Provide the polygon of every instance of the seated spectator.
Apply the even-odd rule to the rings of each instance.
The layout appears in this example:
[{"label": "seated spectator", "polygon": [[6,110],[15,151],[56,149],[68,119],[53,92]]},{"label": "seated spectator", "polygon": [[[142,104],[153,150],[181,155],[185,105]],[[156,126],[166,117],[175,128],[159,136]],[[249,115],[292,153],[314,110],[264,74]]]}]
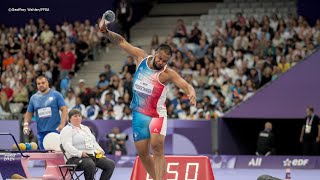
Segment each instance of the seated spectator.
[{"label": "seated spectator", "polygon": [[284,56],[281,56],[280,61],[278,64],[278,67],[282,73],[283,73],[289,70],[290,69],[290,65],[287,61]]},{"label": "seated spectator", "polygon": [[133,79],[133,75],[129,73],[126,73],[122,81],[124,92],[125,92],[129,93],[130,97],[132,97],[132,93]]},{"label": "seated spectator", "polygon": [[43,66],[41,68],[41,74],[43,74],[47,77],[48,77],[49,82],[52,82],[52,71],[48,68],[50,68],[49,64],[43,64]]},{"label": "seated spectator", "polygon": [[107,109],[103,107],[102,110],[102,119],[105,120],[115,120],[115,115],[112,107]]},{"label": "seated spectator", "polygon": [[256,155],[265,155],[263,156],[274,155],[275,153],[275,139],[274,135],[272,131],[272,124],[269,122],[267,122],[266,121],[264,130],[259,133],[257,144],[257,148]]},{"label": "seated spectator", "polygon": [[173,119],[177,119],[178,117],[178,115],[174,112],[174,108],[173,104],[169,104],[171,105],[167,106],[167,114],[168,118]]},{"label": "seated spectator", "polygon": [[202,62],[205,55],[208,50],[209,46],[204,39],[202,39],[199,41],[199,45],[196,45],[194,53],[194,55],[198,60],[202,60]]},{"label": "seated spectator", "polygon": [[68,108],[68,113],[76,104],[76,97],[74,93],[73,89],[69,88],[71,89],[68,89],[67,95],[64,100],[65,100],[66,105]]},{"label": "seated spectator", "polygon": [[3,110],[2,106],[0,106],[0,119],[7,119],[11,118],[11,116],[10,112],[7,112]]},{"label": "seated spectator", "polygon": [[132,120],[132,112],[128,105],[127,104],[124,108],[123,113],[123,117],[120,119],[125,120]]},{"label": "seated spectator", "polygon": [[72,108],[74,109],[78,109],[81,113],[83,117],[83,118],[87,118],[87,113],[84,103],[83,105],[80,97],[76,97],[76,102],[74,107]]},{"label": "seated spectator", "polygon": [[99,92],[101,93],[106,90],[109,84],[109,82],[106,78],[106,75],[102,73],[102,74],[99,75],[99,80],[96,86],[97,87]]},{"label": "seated spectator", "polygon": [[178,49],[181,53],[182,51],[183,57],[187,57],[187,51],[189,51],[190,50],[187,44],[187,39],[185,38],[181,38],[180,40],[180,44],[178,48]]},{"label": "seated spectator", "polygon": [[84,79],[80,79],[78,84],[74,89],[75,95],[78,96],[81,94],[85,93],[86,89],[85,84],[85,80]]},{"label": "seated spectator", "polygon": [[248,50],[247,49],[249,45],[249,40],[247,36],[245,34],[245,30],[240,30],[240,32],[239,36],[236,37],[234,41],[233,48],[236,50],[240,49],[244,50]]},{"label": "seated spectator", "polygon": [[0,92],[0,106],[3,112],[7,113],[11,113],[10,107],[9,106],[10,102],[8,101],[7,94],[5,92],[1,91]]},{"label": "seated spectator", "polygon": [[225,57],[226,55],[226,51],[227,49],[224,45],[224,44],[223,40],[218,40],[218,43],[216,47],[214,47],[214,51],[213,53],[215,57],[220,56]]},{"label": "seated spectator", "polygon": [[100,106],[102,110],[102,112],[104,115],[103,119],[114,119],[114,115],[110,116],[112,114],[110,114],[111,112],[110,111],[114,112],[113,111],[113,107],[115,104],[114,99],[113,101],[113,96],[112,92],[108,92],[110,93],[105,94],[105,100],[104,102],[100,104]]},{"label": "seated spectator", "polygon": [[13,102],[18,103],[27,103],[29,100],[28,91],[26,87],[26,86],[23,85],[21,81],[17,81],[14,88],[13,97]]},{"label": "seated spectator", "polygon": [[106,180],[110,179],[113,173],[115,167],[115,163],[111,160],[104,156],[105,152],[99,145],[96,141],[95,137],[87,126],[81,124],[82,120],[82,116],[80,110],[74,109],[68,113],[69,121],[68,125],[63,128],[60,133],[61,143],[66,151],[66,155],[68,159],[67,164],[75,164],[79,165],[80,169],[84,171],[84,175],[86,180],[90,180],[94,179],[96,171],[96,167],[102,169],[100,179]]},{"label": "seated spectator", "polygon": [[123,97],[119,97],[117,102],[116,103],[113,108],[114,112],[115,119],[117,120],[121,120],[122,116],[123,118],[123,113],[125,105],[124,102]]},{"label": "seated spectator", "polygon": [[108,64],[106,64],[105,67],[105,72],[101,73],[104,74],[107,81],[110,81],[111,77],[116,74],[111,70],[111,66]]},{"label": "seated spectator", "polygon": [[136,69],[136,63],[135,65],[134,60],[132,56],[128,56],[128,58],[126,64],[123,66],[121,74],[126,74],[128,72],[133,75],[135,73]]},{"label": "seated spectator", "polygon": [[205,119],[204,109],[203,111],[203,109],[199,109],[195,112],[195,116],[194,119]]},{"label": "seated spectator", "polygon": [[2,59],[3,57],[2,66],[3,70],[7,70],[5,69],[10,65],[14,63],[14,60],[13,55],[12,57],[8,51],[4,51],[3,55]]},{"label": "seated spectator", "polygon": [[13,94],[14,92],[12,88],[10,86],[10,82],[5,82],[7,83],[3,85],[2,88],[2,93],[3,91],[6,95],[9,102],[11,102],[13,98]]},{"label": "seated spectator", "polygon": [[187,37],[187,32],[186,27],[182,19],[178,19],[177,22],[176,26],[174,30],[174,37],[178,37],[179,38],[183,37]]},{"label": "seated spectator", "polygon": [[195,24],[194,22],[193,28],[190,33],[189,40],[190,44],[191,43],[199,44],[199,40],[201,39],[202,32],[199,28],[199,25],[197,21]]},{"label": "seated spectator", "polygon": [[130,105],[132,99],[130,95],[128,94],[130,93],[124,93],[123,98],[124,102],[126,105]]},{"label": "seated spectator", "polygon": [[215,119],[220,116],[218,115],[223,113],[222,112],[218,110],[217,109],[215,105],[209,104],[206,106],[205,115],[205,119],[209,120],[211,119]]},{"label": "seated spectator", "polygon": [[272,72],[273,70],[268,66],[264,69],[263,74],[261,78],[261,81],[260,86],[262,86],[266,84],[272,80]]},{"label": "seated spectator", "polygon": [[116,100],[117,102],[117,100],[120,96],[120,92],[119,94],[118,90],[116,90],[112,84],[109,84],[109,85],[105,91],[103,91],[103,93],[101,95],[100,101],[100,105],[106,104],[105,103],[106,99],[106,95],[109,94],[111,95],[112,101],[113,106]]},{"label": "seated spectator", "polygon": [[190,106],[187,102],[183,102],[182,104],[181,102],[181,109],[176,112],[178,115],[179,119],[190,120],[194,119],[194,114],[191,113]]},{"label": "seated spectator", "polygon": [[40,37],[41,40],[43,44],[45,44],[50,43],[54,36],[54,33],[51,31],[49,26],[47,25],[45,25],[45,27],[43,31],[41,32]]},{"label": "seated spectator", "polygon": [[115,75],[113,76],[112,76],[109,86],[107,90],[113,93],[113,98],[116,102],[120,96],[121,95],[119,94],[124,92],[124,88],[121,80],[119,77],[120,76]]},{"label": "seated spectator", "polygon": [[98,116],[99,114],[100,108],[96,103],[95,98],[91,97],[89,101],[90,103],[90,105],[86,107],[87,114],[87,118],[91,120],[95,120]]}]

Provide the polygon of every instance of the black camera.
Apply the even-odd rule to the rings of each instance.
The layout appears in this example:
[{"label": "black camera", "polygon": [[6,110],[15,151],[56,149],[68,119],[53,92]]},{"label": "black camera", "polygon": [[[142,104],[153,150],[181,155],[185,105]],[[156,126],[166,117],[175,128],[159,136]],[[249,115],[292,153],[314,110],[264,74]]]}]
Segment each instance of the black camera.
[{"label": "black camera", "polygon": [[113,138],[115,138],[117,140],[121,140],[125,141],[128,140],[128,135],[123,133],[116,134],[112,133],[108,134],[106,136],[108,139]]}]

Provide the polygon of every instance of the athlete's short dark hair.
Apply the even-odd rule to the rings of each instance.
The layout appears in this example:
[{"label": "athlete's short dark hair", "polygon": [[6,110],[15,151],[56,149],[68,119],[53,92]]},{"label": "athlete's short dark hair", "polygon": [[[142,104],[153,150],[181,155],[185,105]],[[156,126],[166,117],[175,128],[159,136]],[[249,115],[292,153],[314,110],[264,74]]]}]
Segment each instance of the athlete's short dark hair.
[{"label": "athlete's short dark hair", "polygon": [[170,46],[166,44],[160,44],[158,48],[157,47],[157,52],[158,50],[163,51],[168,55],[170,55],[171,58],[172,54],[172,50]]},{"label": "athlete's short dark hair", "polygon": [[47,80],[48,81],[49,81],[47,76],[43,74],[38,75],[36,78],[36,82],[38,79],[42,79],[43,78]]}]

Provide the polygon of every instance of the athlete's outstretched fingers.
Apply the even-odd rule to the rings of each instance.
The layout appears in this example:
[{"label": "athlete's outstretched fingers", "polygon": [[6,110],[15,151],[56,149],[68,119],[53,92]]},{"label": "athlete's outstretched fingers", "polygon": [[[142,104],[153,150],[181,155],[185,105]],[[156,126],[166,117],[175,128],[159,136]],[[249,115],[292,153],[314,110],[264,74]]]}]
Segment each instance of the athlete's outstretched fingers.
[{"label": "athlete's outstretched fingers", "polygon": [[100,21],[98,26],[100,31],[101,32],[107,31],[106,30],[106,23],[104,18],[102,17]]},{"label": "athlete's outstretched fingers", "polygon": [[196,104],[196,98],[193,94],[189,94],[191,95],[188,95],[188,97],[190,101],[190,102],[194,107]]}]

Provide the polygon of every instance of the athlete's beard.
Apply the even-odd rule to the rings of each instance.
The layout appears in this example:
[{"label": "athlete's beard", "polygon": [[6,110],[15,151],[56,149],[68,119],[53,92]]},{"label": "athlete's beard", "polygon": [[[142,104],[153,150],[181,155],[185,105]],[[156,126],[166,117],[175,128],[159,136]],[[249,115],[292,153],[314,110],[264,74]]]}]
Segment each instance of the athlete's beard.
[{"label": "athlete's beard", "polygon": [[155,62],[155,58],[153,58],[153,67],[157,70],[161,70],[163,68],[158,67]]},{"label": "athlete's beard", "polygon": [[43,90],[39,90],[41,89],[38,90],[42,93],[45,93],[48,89],[49,88],[43,88]]}]

